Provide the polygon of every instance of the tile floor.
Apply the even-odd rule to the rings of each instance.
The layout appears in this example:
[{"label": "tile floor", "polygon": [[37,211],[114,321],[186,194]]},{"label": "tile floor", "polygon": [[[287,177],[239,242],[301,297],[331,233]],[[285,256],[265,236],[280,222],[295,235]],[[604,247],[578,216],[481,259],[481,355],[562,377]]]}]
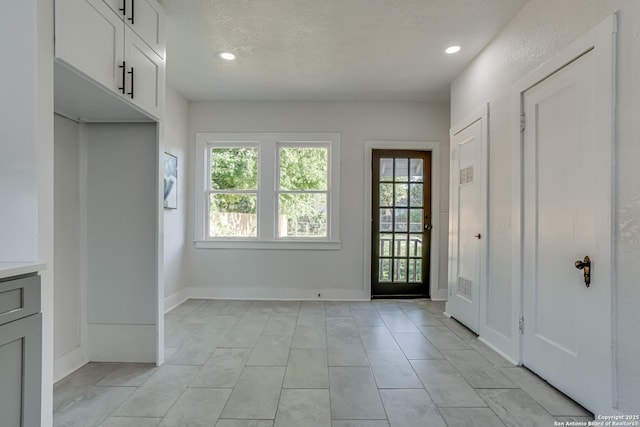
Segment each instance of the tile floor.
[{"label": "tile floor", "polygon": [[369,303],[188,300],[165,316],[166,362],[162,367],[140,364],[91,363],[54,385],[54,425],[90,427],[204,426],[213,427],[298,427],[523,426],[553,426],[555,421],[592,421],[592,415],[522,367],[515,367],[478,341],[473,333],[457,322],[444,316],[442,303],[420,300],[382,300]]}]

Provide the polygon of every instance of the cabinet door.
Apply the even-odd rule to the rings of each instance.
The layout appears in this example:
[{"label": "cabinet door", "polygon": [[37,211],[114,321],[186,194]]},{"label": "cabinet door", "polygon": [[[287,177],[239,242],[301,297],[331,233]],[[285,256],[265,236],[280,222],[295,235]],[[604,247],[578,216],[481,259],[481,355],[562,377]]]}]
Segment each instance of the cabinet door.
[{"label": "cabinet door", "polygon": [[125,12],[124,8],[124,4],[126,0],[101,0],[105,3],[115,12],[122,18],[124,18]]},{"label": "cabinet door", "polygon": [[[138,35],[162,58],[165,58],[165,46],[164,13],[161,7],[156,0],[128,0],[126,5],[127,9],[127,13],[125,20]],[[114,0],[104,0],[108,2]]]},{"label": "cabinet door", "polygon": [[122,80],[122,62],[124,46],[124,21],[102,0],[55,0],[55,56],[95,81],[114,91],[120,91]]},{"label": "cabinet door", "polygon": [[41,321],[42,315],[40,313],[0,326],[0,403],[1,425],[10,427],[34,427],[40,425],[41,409]]},{"label": "cabinet door", "polygon": [[164,60],[157,55],[140,37],[127,27],[125,30],[125,38],[126,42],[125,51],[125,60],[127,65],[126,88],[126,98],[130,100],[135,104],[148,113],[152,114],[157,118],[161,118],[164,93],[165,69]]}]

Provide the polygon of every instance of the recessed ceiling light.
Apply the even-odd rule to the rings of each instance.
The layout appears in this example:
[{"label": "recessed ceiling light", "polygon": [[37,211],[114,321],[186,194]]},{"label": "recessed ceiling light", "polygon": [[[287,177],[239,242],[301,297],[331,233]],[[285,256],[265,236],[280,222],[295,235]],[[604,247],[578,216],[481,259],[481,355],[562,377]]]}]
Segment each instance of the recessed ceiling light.
[{"label": "recessed ceiling light", "polygon": [[453,54],[459,52],[461,49],[461,47],[457,45],[453,45],[455,46],[451,46],[444,50],[448,54]]},{"label": "recessed ceiling light", "polygon": [[235,60],[236,56],[232,53],[228,52],[223,52],[219,54],[219,57],[225,60],[230,61]]}]

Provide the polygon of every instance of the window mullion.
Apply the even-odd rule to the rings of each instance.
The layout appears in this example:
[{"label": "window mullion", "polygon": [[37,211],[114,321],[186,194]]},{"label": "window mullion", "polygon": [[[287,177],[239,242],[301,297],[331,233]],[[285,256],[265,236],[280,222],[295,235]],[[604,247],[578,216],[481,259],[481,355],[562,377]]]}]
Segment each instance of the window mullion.
[{"label": "window mullion", "polygon": [[259,150],[258,191],[258,240],[274,240],[276,235],[276,223],[277,213],[276,190],[277,176],[276,171],[277,153],[275,140],[264,140],[261,145]]}]

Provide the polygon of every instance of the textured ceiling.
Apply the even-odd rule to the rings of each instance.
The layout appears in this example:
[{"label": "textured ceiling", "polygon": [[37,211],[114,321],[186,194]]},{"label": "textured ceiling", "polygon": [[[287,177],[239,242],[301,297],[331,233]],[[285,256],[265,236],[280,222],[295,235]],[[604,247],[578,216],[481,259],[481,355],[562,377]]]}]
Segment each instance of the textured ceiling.
[{"label": "textured ceiling", "polygon": [[[528,0],[160,0],[167,14],[167,76],[169,83],[191,101],[232,100],[377,101],[385,100],[446,101],[449,95],[449,83]],[[219,59],[217,53],[229,50],[237,55],[237,61],[227,62]],[[444,54],[444,49],[451,44],[460,44],[464,50],[453,56]]]}]

